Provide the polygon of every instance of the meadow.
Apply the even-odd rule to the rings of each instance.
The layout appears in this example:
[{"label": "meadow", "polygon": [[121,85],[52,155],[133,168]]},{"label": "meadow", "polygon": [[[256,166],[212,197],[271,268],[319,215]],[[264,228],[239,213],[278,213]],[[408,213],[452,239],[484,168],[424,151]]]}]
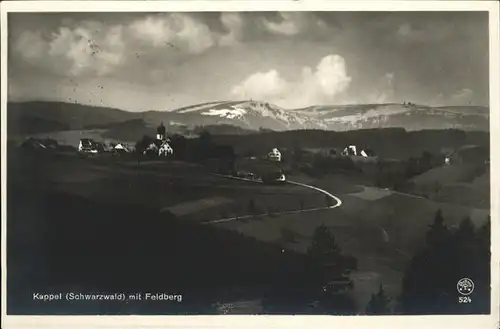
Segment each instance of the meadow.
[{"label": "meadow", "polygon": [[[352,274],[355,289],[352,295],[359,310],[363,310],[371,295],[382,283],[391,297],[399,296],[403,274],[413,254],[423,246],[425,234],[437,210],[441,210],[449,226],[454,227],[468,215],[477,226],[488,220],[489,208],[475,208],[451,199],[442,202],[430,200],[419,196],[363,185],[367,181],[355,173],[326,174],[320,177],[311,177],[299,172],[292,172],[287,179],[322,188],[340,198],[343,204],[338,208],[283,215],[279,212],[327,206],[324,195],[306,188],[290,185],[271,186],[216,177],[197,165],[174,161],[138,161],[109,157],[82,158],[74,154],[29,153],[9,148],[8,167],[10,212],[17,213],[14,234],[25,236],[25,240],[13,239],[16,245],[13,257],[45,258],[50,256],[45,248],[26,248],[28,242],[47,239],[39,236],[36,227],[47,236],[57,236],[57,248],[72,247],[80,260],[100,252],[89,246],[96,243],[104,247],[107,242],[141,244],[140,253],[148,253],[157,248],[146,243],[153,231],[156,239],[173,239],[168,224],[143,224],[152,221],[147,216],[170,221],[174,218],[187,226],[222,218],[236,217],[230,221],[209,225],[213,230],[235,234],[236,239],[247,239],[298,255],[304,254],[310,244],[313,231],[322,224],[331,229],[340,248],[358,260],[358,270]],[[30,227],[22,226],[22,211],[28,212],[25,217],[44,217],[56,211],[58,220],[45,227],[39,223]],[[256,283],[272,285],[263,278],[270,274],[262,268],[259,279],[248,277],[241,272],[230,274],[247,278],[244,285],[250,292]],[[82,213],[85,204],[96,206],[98,210],[87,215],[95,216],[85,225]],[[78,228],[90,235],[80,237],[81,243],[75,246],[68,234]],[[249,252],[248,259],[232,260],[249,266],[259,261],[259,255]],[[77,274],[82,268],[75,264],[73,270],[73,283],[88,280]],[[126,238],[113,237],[113,229],[128,231]],[[267,215],[241,220],[237,217],[253,213]],[[121,250],[115,246],[105,253],[110,257]],[[28,271],[31,265],[21,262],[19,271]],[[37,204],[32,214],[26,209],[31,203]],[[249,298],[240,292],[240,297],[230,294],[233,299]],[[141,258],[133,248],[126,253]],[[115,272],[105,266],[107,278]],[[101,280],[97,271],[90,280]],[[101,219],[106,223],[105,230],[98,224]],[[88,246],[85,239],[97,239]],[[172,249],[179,248],[181,241],[172,245]],[[243,285],[235,277],[235,286]],[[144,209],[132,212],[126,209]],[[184,253],[183,249],[172,252]],[[224,266],[235,266],[229,262]]]}]

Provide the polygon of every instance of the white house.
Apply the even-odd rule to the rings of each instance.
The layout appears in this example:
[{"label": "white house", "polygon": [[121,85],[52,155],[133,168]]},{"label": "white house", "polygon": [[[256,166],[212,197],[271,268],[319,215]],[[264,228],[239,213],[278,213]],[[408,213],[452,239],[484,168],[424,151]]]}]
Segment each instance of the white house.
[{"label": "white house", "polygon": [[273,150],[272,151],[268,153],[268,159],[279,162],[281,162],[281,153],[277,148],[273,148]]},{"label": "white house", "polygon": [[342,151],[342,155],[345,156],[354,155],[352,156],[357,156],[357,147],[354,145],[349,145]]},{"label": "white house", "polygon": [[375,154],[372,150],[368,149],[364,149],[358,154],[364,157],[374,157],[375,155]]},{"label": "white house", "polygon": [[375,153],[371,150],[366,148],[364,149],[359,150],[355,145],[349,145],[341,152],[342,156],[355,156],[370,157],[374,157],[375,155]]},{"label": "white house", "polygon": [[95,141],[91,139],[85,138],[84,139],[80,139],[78,147],[78,151],[80,152],[91,153],[95,153],[99,152],[97,150]]},{"label": "white house", "polygon": [[159,149],[155,142],[153,142],[144,150],[143,154],[151,154],[155,153],[158,154]]},{"label": "white house", "polygon": [[130,151],[129,147],[125,144],[121,143],[117,143],[119,144],[115,145],[114,149],[115,151],[124,152],[130,152]]}]

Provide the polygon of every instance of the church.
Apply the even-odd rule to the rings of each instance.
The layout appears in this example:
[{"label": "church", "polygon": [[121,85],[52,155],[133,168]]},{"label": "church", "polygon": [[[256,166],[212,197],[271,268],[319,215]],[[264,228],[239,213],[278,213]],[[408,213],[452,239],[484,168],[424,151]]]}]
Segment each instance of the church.
[{"label": "church", "polygon": [[169,156],[173,155],[173,149],[170,144],[171,143],[170,139],[166,135],[166,129],[162,122],[157,130],[156,138],[148,147],[144,152],[144,154],[156,154],[159,156]]}]

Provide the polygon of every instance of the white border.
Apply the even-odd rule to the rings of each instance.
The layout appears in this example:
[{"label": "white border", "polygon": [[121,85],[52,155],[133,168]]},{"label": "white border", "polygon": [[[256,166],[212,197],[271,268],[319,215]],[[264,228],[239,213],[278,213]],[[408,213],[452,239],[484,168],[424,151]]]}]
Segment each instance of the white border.
[{"label": "white border", "polygon": [[495,1],[352,1],[314,0],[292,1],[283,0],[273,1],[231,1],[227,0],[193,1],[173,1],[5,1],[1,3],[1,137],[1,185],[2,205],[1,209],[2,227],[2,328],[26,328],[117,327],[121,328],[132,327],[148,328],[153,327],[200,327],[204,328],[227,327],[258,328],[264,327],[307,328],[346,326],[353,328],[387,328],[391,326],[406,328],[482,328],[495,329],[500,327],[499,317],[500,307],[499,289],[500,273],[499,252],[499,228],[500,174],[491,169],[491,183],[492,263],[492,313],[488,316],[382,316],[377,317],[289,316],[116,316],[7,316],[5,299],[6,285],[6,228],[6,129],[7,77],[7,12],[121,12],[204,11],[436,11],[440,10],[455,11],[490,11],[490,101],[491,165],[493,169],[500,165],[498,146],[495,142],[499,140],[500,127],[499,96],[500,87],[499,78],[500,72],[499,41],[499,4]]}]

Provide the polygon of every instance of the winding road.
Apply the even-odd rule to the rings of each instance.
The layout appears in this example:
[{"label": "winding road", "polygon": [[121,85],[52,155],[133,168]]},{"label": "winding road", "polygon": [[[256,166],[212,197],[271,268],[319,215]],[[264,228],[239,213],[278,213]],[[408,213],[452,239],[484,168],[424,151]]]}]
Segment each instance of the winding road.
[{"label": "winding road", "polygon": [[[295,185],[300,186],[306,188],[312,189],[319,192],[336,201],[336,204],[329,206],[313,208],[297,210],[290,211],[278,212],[271,214],[263,213],[265,214],[248,215],[219,219],[205,222],[202,224],[212,224],[228,222],[237,220],[241,220],[260,217],[284,215],[302,213],[324,210],[336,208],[342,206],[342,200],[336,196],[324,190],[317,187],[297,182],[291,181],[287,181],[286,183]],[[244,181],[262,184],[262,182],[258,180],[254,180],[225,175],[216,174],[212,174],[212,175],[225,178]]]}]

